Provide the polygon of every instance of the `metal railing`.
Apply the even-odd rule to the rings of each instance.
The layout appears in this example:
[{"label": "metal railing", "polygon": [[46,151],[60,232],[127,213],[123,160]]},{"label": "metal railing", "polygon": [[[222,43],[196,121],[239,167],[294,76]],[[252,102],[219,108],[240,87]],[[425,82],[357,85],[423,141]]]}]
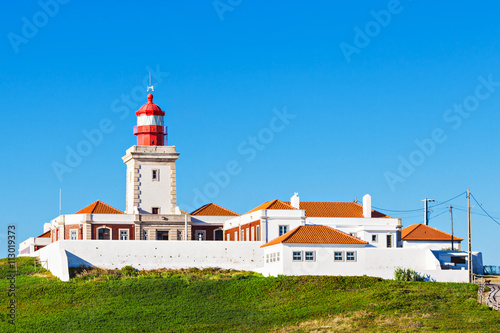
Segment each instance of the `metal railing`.
[{"label": "metal railing", "polygon": [[485,297],[484,293],[488,283],[489,284],[490,280],[487,280],[483,278],[478,278],[474,277],[474,283],[479,284],[478,295],[478,302],[487,306],[491,307],[496,310],[500,310],[500,302],[499,302],[495,300],[491,297],[492,293],[497,287],[493,287],[490,285],[487,287],[490,289],[487,295]]}]

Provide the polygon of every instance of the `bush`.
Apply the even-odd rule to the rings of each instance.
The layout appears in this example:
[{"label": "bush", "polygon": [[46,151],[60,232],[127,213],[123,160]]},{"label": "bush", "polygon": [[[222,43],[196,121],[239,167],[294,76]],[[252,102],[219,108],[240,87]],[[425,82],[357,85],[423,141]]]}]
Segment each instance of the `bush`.
[{"label": "bush", "polygon": [[417,272],[411,269],[399,268],[397,268],[394,273],[396,282],[397,281],[424,281],[424,277],[422,276]]},{"label": "bush", "polygon": [[137,272],[137,270],[131,266],[125,266],[121,268],[121,274],[125,276],[135,276]]}]

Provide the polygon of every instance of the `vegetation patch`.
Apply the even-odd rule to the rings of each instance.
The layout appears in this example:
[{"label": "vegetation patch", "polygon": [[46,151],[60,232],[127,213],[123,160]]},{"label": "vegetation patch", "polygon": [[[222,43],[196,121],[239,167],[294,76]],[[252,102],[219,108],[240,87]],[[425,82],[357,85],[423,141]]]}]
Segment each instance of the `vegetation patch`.
[{"label": "vegetation patch", "polygon": [[[62,282],[43,270],[34,272],[33,258],[18,258],[17,293],[17,320],[15,326],[7,322],[8,279],[0,279],[0,289],[4,291],[0,297],[0,332],[232,332],[345,332],[349,331],[378,332],[420,332],[425,331],[500,332],[499,313],[476,302],[478,286],[462,283],[407,282],[368,277],[309,276],[293,277],[265,277],[257,273],[226,270],[220,268],[140,271],[126,267],[120,270],[105,270],[82,268],[72,271],[75,277],[68,282]],[[0,271],[4,272],[5,260],[0,260]]]}]

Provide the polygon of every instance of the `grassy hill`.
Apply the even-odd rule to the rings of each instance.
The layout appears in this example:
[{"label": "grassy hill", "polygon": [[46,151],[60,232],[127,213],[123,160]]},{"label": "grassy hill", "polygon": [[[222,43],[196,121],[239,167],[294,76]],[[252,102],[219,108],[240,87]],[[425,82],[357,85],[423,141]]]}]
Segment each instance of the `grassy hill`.
[{"label": "grassy hill", "polygon": [[500,332],[500,314],[476,302],[477,286],[468,284],[417,282],[397,282],[368,277],[264,277],[257,274],[213,269],[136,272],[127,269],[112,271],[99,270],[74,272],[75,277],[69,282],[61,282],[44,270],[34,273],[33,258],[17,258],[19,274],[17,278],[17,318],[15,326],[8,323],[7,313],[9,280],[4,277],[8,274],[7,260],[0,260],[0,285],[1,289],[0,332],[59,332],[232,332],[342,332],[347,331],[406,332],[445,331],[468,332]]}]

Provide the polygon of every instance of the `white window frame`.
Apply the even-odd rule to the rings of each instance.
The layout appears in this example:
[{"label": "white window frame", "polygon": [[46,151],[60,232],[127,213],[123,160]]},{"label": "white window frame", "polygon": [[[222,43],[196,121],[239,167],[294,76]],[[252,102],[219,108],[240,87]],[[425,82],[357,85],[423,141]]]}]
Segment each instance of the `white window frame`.
[{"label": "white window frame", "polygon": [[374,243],[378,242],[378,235],[376,234],[372,234],[371,237],[371,242],[376,242]]},{"label": "white window frame", "polygon": [[[127,229],[119,229],[119,240],[129,240],[130,238],[129,234],[129,230]],[[122,231],[125,231],[126,233],[126,239],[122,239]]]},{"label": "white window frame", "polygon": [[[302,251],[292,251],[292,261],[297,262],[302,262],[303,256]],[[298,253],[300,257],[297,259],[295,259],[295,254]]]},{"label": "white window frame", "polygon": [[148,238],[148,230],[143,230],[143,240],[147,240]]},{"label": "white window frame", "polygon": [[230,241],[230,233],[227,233],[226,236],[226,241]]},{"label": "white window frame", "polygon": [[247,228],[245,230],[245,241],[250,241],[249,232],[249,230],[251,229]]},{"label": "white window frame", "polygon": [[76,229],[70,229],[70,240],[78,240],[78,231],[80,230]]},{"label": "white window frame", "polygon": [[[152,169],[151,172],[151,177],[152,181],[159,181],[160,177],[160,170],[158,169]],[[156,178],[155,175],[155,171],[156,173]]]},{"label": "white window frame", "polygon": [[277,254],[277,260],[279,263],[280,259],[280,252],[275,253]]},{"label": "white window frame", "polygon": [[178,229],[177,232],[177,240],[183,240],[183,230]]},{"label": "white window frame", "polygon": [[269,263],[270,258],[270,254],[268,254],[270,253],[266,254],[266,263]]},{"label": "white window frame", "polygon": [[[315,261],[315,251],[304,251],[304,261],[313,262]],[[307,254],[310,253],[312,254],[312,258],[310,259],[307,258]]]},{"label": "white window frame", "polygon": [[107,226],[101,226],[97,228],[96,229],[96,240],[100,240],[99,237],[99,230],[102,229],[109,229],[110,231],[110,237],[109,241],[110,240],[114,239],[112,238],[113,232],[112,228],[111,228]]},{"label": "white window frame", "polygon": [[256,241],[260,241],[261,237],[259,236],[261,236],[260,233],[260,225],[257,225],[256,228]]},{"label": "white window frame", "polygon": [[244,237],[245,233],[243,228],[241,231],[241,236],[240,241],[245,241]]},{"label": "white window frame", "polygon": [[[151,214],[158,215],[160,214],[160,207],[151,207]],[[158,210],[158,213],[153,213],[153,210],[156,209]]]},{"label": "white window frame", "polygon": [[215,242],[216,238],[216,231],[222,231],[223,233],[222,242],[224,239],[224,230],[221,228],[216,228],[218,229],[214,229],[213,232],[213,239]]},{"label": "white window frame", "polygon": [[255,228],[252,226],[250,229],[250,240],[253,241],[255,240]]},{"label": "white window frame", "polygon": [[201,241],[205,241],[206,239],[206,230],[196,230],[195,233],[195,239],[196,241],[200,241],[200,240],[199,237],[200,234],[204,236],[202,236],[203,239]]},{"label": "white window frame", "polygon": [[234,231],[234,239],[235,237],[234,241],[238,241],[238,232],[236,231]]},{"label": "white window frame", "polygon": [[[279,236],[280,236],[288,232],[289,230],[289,225],[279,225],[278,228],[278,232]],[[286,231],[282,233],[281,230],[283,227],[285,230]]]},{"label": "white window frame", "polygon": [[[346,251],[345,260],[347,262],[356,262],[357,260],[357,251]],[[351,252],[353,255],[353,259],[349,259],[348,256]]]},{"label": "white window frame", "polygon": [[[334,257],[334,261],[339,262],[343,262],[344,260],[344,251],[334,251]],[[337,259],[335,256],[338,253],[340,253],[340,259]]]},{"label": "white window frame", "polygon": [[[395,246],[393,246],[394,242],[393,244],[393,239],[392,234],[387,234],[386,237],[386,245],[387,248],[391,248]],[[388,245],[387,242],[390,238],[390,246],[387,246]]]}]

